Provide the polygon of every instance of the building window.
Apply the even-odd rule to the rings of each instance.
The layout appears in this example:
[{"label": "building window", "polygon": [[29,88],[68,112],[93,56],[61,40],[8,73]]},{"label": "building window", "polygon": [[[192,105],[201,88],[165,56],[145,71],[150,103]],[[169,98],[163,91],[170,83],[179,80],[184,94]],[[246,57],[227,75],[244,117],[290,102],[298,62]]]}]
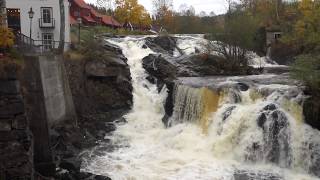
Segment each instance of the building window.
[{"label": "building window", "polygon": [[43,23],[51,23],[52,19],[52,8],[41,8],[42,20]]},{"label": "building window", "polygon": [[53,39],[54,41],[53,34],[51,33],[43,33],[42,36],[42,43],[44,50],[48,50],[53,48]]},{"label": "building window", "polygon": [[277,40],[281,38],[281,33],[275,33],[274,35],[274,39]]}]

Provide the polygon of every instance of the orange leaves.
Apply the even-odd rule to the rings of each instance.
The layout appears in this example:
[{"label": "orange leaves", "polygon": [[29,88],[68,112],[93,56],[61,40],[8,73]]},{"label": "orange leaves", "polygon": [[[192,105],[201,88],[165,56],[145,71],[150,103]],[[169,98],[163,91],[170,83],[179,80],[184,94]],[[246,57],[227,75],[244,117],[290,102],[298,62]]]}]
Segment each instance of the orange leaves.
[{"label": "orange leaves", "polygon": [[115,15],[118,20],[123,23],[125,23],[129,22],[135,25],[143,26],[147,26],[151,24],[151,19],[149,14],[142,5],[138,4],[138,1],[136,0],[116,0],[116,5],[117,7],[115,11]]}]

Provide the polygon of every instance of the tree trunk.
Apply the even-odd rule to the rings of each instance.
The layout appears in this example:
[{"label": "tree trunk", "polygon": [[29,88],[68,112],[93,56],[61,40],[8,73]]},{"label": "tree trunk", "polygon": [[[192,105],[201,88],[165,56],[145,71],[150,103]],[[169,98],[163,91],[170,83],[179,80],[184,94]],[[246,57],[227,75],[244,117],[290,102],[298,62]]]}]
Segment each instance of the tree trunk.
[{"label": "tree trunk", "polygon": [[63,53],[64,49],[65,39],[65,11],[64,0],[59,0],[60,12],[60,38],[59,45],[58,49],[59,53]]},{"label": "tree trunk", "polygon": [[0,26],[6,26],[6,0],[0,0]]}]

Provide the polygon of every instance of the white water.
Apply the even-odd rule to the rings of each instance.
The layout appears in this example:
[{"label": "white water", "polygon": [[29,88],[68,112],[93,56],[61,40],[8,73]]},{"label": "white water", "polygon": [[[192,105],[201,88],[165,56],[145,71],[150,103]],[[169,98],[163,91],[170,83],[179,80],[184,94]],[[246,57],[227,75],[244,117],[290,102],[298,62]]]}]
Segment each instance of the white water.
[{"label": "white water", "polygon": [[[208,49],[208,40],[204,39],[204,35],[200,34],[196,34],[197,35],[176,35],[174,36],[178,38],[177,45],[184,53],[188,55],[196,53],[196,51],[202,52],[206,52]],[[285,67],[287,66],[279,65],[270,59],[270,57],[266,56],[261,57],[259,56],[255,53],[250,51],[250,52],[246,53],[249,59],[249,65],[255,67],[255,68],[264,67]],[[174,56],[178,56],[180,55],[178,51],[176,50],[174,54]],[[214,45],[216,43],[211,42],[211,45]],[[214,54],[217,55],[219,54]]]},{"label": "white water", "polygon": [[[111,41],[121,47],[130,67],[132,76],[134,92],[134,103],[132,111],[125,117],[129,123],[119,125],[114,133],[106,138],[111,138],[113,143],[122,147],[101,156],[86,160],[81,168],[85,171],[108,176],[115,180],[135,179],[140,180],[192,180],[196,179],[207,180],[234,180],[234,172],[240,170],[271,173],[282,176],[289,180],[295,179],[300,180],[317,179],[308,175],[303,166],[310,166],[308,157],[304,158],[302,152],[302,141],[313,142],[319,139],[320,133],[307,126],[300,124],[288,113],[290,132],[294,132],[290,141],[296,151],[293,151],[295,163],[290,170],[279,167],[285,165],[286,158],[281,156],[279,165],[273,165],[266,161],[265,157],[258,154],[255,158],[260,158],[261,162],[253,163],[246,161],[245,156],[249,153],[246,148],[253,142],[262,143],[263,135],[257,126],[255,121],[262,108],[270,102],[275,102],[280,106],[283,101],[278,100],[280,95],[276,93],[272,94],[264,101],[253,102],[246,93],[240,94],[243,100],[240,104],[230,100],[222,99],[218,111],[210,116],[208,134],[204,134],[202,128],[193,120],[186,122],[180,118],[171,120],[180,122],[167,129],[161,121],[164,114],[163,103],[167,96],[165,87],[159,94],[156,86],[150,83],[145,79],[147,75],[142,66],[142,58],[153,52],[149,49],[142,49],[143,39],[126,38],[119,41]],[[201,107],[196,102],[200,103],[199,97],[201,93],[198,89],[179,86],[176,90],[176,99],[187,97],[187,103],[191,108],[186,110],[184,117],[193,116],[185,119],[197,119]],[[237,107],[226,120],[222,123],[222,115],[230,105],[236,105]],[[306,150],[305,154],[309,154]]]}]

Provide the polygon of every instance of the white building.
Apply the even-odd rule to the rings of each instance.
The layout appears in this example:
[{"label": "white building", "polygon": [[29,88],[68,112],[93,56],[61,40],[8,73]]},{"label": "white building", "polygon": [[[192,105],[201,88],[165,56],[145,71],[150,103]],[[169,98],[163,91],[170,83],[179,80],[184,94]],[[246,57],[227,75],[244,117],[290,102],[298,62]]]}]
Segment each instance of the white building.
[{"label": "white building", "polygon": [[[60,11],[59,0],[6,0],[7,15],[7,19],[8,27],[14,29],[17,33],[21,33],[22,36],[26,37],[30,37],[30,25],[31,27],[31,39],[33,39],[35,44],[45,50],[53,48],[57,48],[60,37]],[[69,4],[68,0],[64,0],[65,14],[65,41],[67,44],[70,43],[70,34],[69,11]],[[32,8],[34,15],[31,22],[28,13],[30,11],[30,8]]]}]

